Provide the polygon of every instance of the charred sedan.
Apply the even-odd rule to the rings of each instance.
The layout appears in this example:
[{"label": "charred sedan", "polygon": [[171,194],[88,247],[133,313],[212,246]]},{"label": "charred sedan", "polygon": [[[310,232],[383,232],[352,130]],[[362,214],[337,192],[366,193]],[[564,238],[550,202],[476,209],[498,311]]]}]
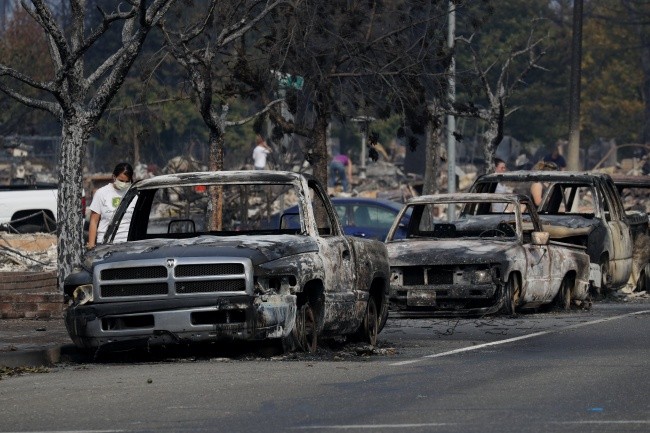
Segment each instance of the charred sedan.
[{"label": "charred sedan", "polygon": [[[66,323],[69,334],[78,346],[92,348],[108,345],[164,344],[232,339],[252,340],[275,339],[289,349],[316,350],[318,335],[348,335],[374,344],[388,314],[388,284],[389,270],[386,248],[382,242],[344,236],[334,210],[323,188],[314,179],[290,172],[241,171],[176,174],[156,177],[135,183],[122,200],[103,243],[86,254],[83,266],[65,280],[65,294],[69,304],[66,313]],[[296,212],[284,214],[276,226],[271,224],[271,214],[297,204]],[[129,233],[126,243],[112,243],[117,231]],[[288,220],[298,221],[298,225],[286,229]]]},{"label": "charred sedan", "polygon": [[549,241],[549,234],[542,231],[537,214],[528,197],[512,194],[443,194],[416,198],[408,202],[402,212],[412,211],[406,239],[394,239],[393,235],[397,227],[397,221],[389,232],[387,243],[391,268],[390,300],[394,309],[423,310],[447,314],[486,314],[498,312],[513,314],[518,308],[533,308],[553,303],[567,309],[573,300],[584,300],[588,297],[589,274],[589,258],[582,248]]}]

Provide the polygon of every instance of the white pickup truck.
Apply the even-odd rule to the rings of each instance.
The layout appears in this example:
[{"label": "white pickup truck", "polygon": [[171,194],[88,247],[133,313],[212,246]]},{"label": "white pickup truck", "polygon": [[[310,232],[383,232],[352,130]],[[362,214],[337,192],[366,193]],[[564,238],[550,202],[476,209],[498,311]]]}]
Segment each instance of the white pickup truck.
[{"label": "white pickup truck", "polygon": [[56,228],[57,202],[57,184],[33,184],[31,185],[0,185],[0,230],[16,233],[49,232],[54,232]]}]

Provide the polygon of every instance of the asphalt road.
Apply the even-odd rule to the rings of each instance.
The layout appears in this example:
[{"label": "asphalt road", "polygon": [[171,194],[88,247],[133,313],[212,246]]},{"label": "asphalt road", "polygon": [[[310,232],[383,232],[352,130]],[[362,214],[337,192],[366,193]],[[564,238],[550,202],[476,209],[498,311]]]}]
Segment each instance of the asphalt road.
[{"label": "asphalt road", "polygon": [[343,431],[414,432],[650,432],[650,302],[629,304],[619,303],[596,304],[592,310],[521,315],[517,317],[469,319],[391,318],[382,334],[381,348],[372,354],[360,347],[330,345],[313,355],[267,358],[245,353],[230,358],[197,356],[153,361],[137,357],[126,362],[105,362],[61,365],[45,374],[29,374],[0,381],[0,432],[72,432],[81,431],[116,432],[169,431],[178,432],[334,432]]}]

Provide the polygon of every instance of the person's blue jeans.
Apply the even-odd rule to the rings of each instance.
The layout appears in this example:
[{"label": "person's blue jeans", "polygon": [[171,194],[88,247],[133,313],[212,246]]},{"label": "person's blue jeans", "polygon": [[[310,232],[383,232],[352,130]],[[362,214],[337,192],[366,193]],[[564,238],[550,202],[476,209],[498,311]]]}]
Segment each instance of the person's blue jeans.
[{"label": "person's blue jeans", "polygon": [[349,187],[345,166],[341,162],[337,161],[332,161],[329,166],[328,175],[328,185],[333,188],[336,184],[336,182],[339,178],[340,180],[344,191],[348,192],[348,185]]}]

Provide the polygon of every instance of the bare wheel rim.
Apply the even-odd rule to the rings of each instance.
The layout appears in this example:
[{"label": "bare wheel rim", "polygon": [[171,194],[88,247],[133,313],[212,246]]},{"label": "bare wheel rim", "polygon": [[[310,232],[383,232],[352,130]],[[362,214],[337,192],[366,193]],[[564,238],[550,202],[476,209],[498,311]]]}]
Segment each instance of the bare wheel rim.
[{"label": "bare wheel rim", "polygon": [[605,259],[601,262],[600,266],[601,272],[601,283],[600,292],[605,294],[608,289],[608,272],[609,274],[608,267],[608,263],[607,259]]},{"label": "bare wheel rim", "polygon": [[312,309],[309,304],[305,304],[300,309],[299,313],[296,318],[296,325],[298,345],[301,350],[312,353],[316,351],[317,347],[317,335],[315,317]]},{"label": "bare wheel rim", "polygon": [[520,290],[517,278],[513,275],[508,280],[505,292],[506,299],[505,300],[505,311],[507,314],[514,315],[519,301],[520,294]]},{"label": "bare wheel rim", "polygon": [[377,308],[374,299],[370,297],[367,304],[365,321],[366,337],[367,342],[373,346],[375,346],[377,342],[378,330],[379,326]]},{"label": "bare wheel rim", "polygon": [[571,284],[570,286],[569,281],[566,277],[562,282],[560,295],[561,297],[560,307],[565,310],[569,310],[571,303]]}]

